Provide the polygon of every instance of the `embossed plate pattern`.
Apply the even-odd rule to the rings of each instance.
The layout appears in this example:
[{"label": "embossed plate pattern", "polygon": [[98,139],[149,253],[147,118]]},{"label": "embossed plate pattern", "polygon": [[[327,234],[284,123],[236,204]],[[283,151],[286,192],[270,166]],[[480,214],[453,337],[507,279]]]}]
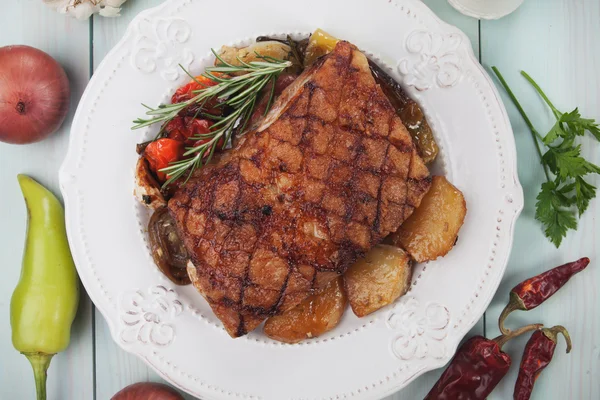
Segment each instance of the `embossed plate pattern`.
[{"label": "embossed plate pattern", "polygon": [[[80,277],[95,304],[105,317],[117,344],[143,359],[171,383],[203,399],[298,399],[379,398],[397,391],[423,372],[443,366],[451,357],[461,339],[482,315],[500,282],[511,247],[514,222],[522,207],[522,191],[516,176],[514,141],[506,113],[490,80],[475,59],[465,34],[441,21],[421,1],[355,0],[306,0],[292,11],[275,0],[222,0],[219,9],[228,10],[227,29],[222,29],[223,18],[196,18],[204,14],[206,1],[172,0],[142,13],[132,22],[123,39],[100,64],[80,102],[72,127],[69,151],[59,175],[66,205],[68,234]],[[188,79],[177,66],[182,64],[197,74],[212,61],[209,49],[224,44],[248,44],[255,36],[288,33],[303,36],[319,27],[354,43],[390,72],[424,108],[442,150],[434,170],[445,175],[465,193],[469,211],[456,248],[445,258],[416,267],[411,291],[395,303],[361,320],[348,311],[338,327],[326,335],[294,345],[281,344],[265,337],[260,331],[232,340],[193,287],[175,287],[153,266],[146,237],[147,211],[133,199],[135,144],[153,136],[157,128],[131,132],[132,120],[144,112],[140,102],[155,104],[167,101],[174,89]]]}]

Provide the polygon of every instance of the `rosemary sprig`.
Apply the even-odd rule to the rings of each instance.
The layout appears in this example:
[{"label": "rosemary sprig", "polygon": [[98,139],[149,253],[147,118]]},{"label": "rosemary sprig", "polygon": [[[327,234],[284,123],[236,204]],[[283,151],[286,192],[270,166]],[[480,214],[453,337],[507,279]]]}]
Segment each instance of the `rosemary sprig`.
[{"label": "rosemary sprig", "polygon": [[[166,124],[174,118],[183,110],[192,105],[199,105],[199,111],[209,100],[218,99],[218,107],[228,106],[234,110],[225,117],[203,114],[206,117],[217,121],[212,125],[211,132],[190,137],[190,139],[204,143],[186,148],[183,159],[175,162],[159,171],[168,173],[169,179],[164,183],[164,187],[187,173],[186,181],[198,167],[200,168],[211,160],[217,147],[222,140],[223,149],[230,140],[235,127],[240,126],[245,127],[255,107],[259,93],[270,81],[274,83],[280,73],[293,64],[291,62],[257,54],[261,61],[254,61],[247,63],[238,58],[240,65],[232,65],[221,58],[216,52],[212,50],[217,59],[219,64],[213,67],[208,67],[202,75],[218,83],[213,86],[205,87],[193,92],[195,96],[189,100],[181,103],[162,105],[154,108],[144,105],[148,110],[145,115],[150,118],[137,118],[132,129],[138,129],[158,123]],[[271,106],[274,93],[271,89],[267,109]],[[180,66],[192,79],[196,80],[190,73]]]}]

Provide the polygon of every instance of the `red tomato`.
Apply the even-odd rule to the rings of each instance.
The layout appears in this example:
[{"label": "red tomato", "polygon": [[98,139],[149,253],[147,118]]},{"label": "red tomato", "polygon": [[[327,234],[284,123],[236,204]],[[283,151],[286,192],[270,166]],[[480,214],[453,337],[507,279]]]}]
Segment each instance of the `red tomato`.
[{"label": "red tomato", "polygon": [[[184,102],[196,96],[193,92],[204,88],[214,86],[218,84],[218,82],[212,80],[202,75],[195,77],[196,81],[192,81],[185,85],[179,88],[172,97],[172,104]],[[218,76],[217,74],[214,75]]]},{"label": "red tomato", "polygon": [[164,130],[168,138],[180,141],[181,142],[185,142],[189,136],[185,130],[184,118],[180,116],[177,116],[171,120],[164,126]]},{"label": "red tomato", "polygon": [[[182,142],[189,146],[195,145],[200,141],[189,138],[195,136],[209,133],[213,122],[205,119],[197,119],[190,117],[176,117],[165,126],[165,130],[169,138]],[[207,142],[203,139],[202,143]]]},{"label": "red tomato", "polygon": [[164,182],[168,177],[165,173],[160,171],[160,169],[167,167],[170,163],[178,160],[182,158],[184,151],[184,143],[170,138],[161,138],[149,144],[146,148],[144,154],[152,170],[156,175],[160,182]]}]

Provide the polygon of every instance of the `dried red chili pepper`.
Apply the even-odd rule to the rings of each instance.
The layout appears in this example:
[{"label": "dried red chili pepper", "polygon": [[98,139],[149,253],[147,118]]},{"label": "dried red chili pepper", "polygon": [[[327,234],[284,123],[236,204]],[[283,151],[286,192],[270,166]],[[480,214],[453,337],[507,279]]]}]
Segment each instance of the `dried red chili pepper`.
[{"label": "dried red chili pepper", "polygon": [[462,345],[440,378],[425,398],[425,400],[482,400],[486,398],[507,373],[511,364],[510,356],[502,351],[502,346],[508,341],[526,332],[538,329],[543,326],[540,323],[523,327],[507,335],[503,335],[491,340],[481,336],[472,337]]},{"label": "dried red chili pepper", "polygon": [[556,346],[559,332],[563,335],[567,343],[567,354],[571,349],[571,340],[568,332],[563,326],[556,326],[551,328],[545,328],[534,332],[526,345],[521,362],[518,377],[515,385],[514,396],[514,400],[529,400],[534,386],[534,385],[540,374],[548,365],[552,359]]},{"label": "dried red chili pepper", "polygon": [[538,306],[559,290],[572,276],[586,268],[590,261],[586,256],[576,261],[559,266],[541,274],[526,280],[516,286],[511,290],[509,302],[502,312],[499,319],[499,325],[500,331],[504,334],[510,333],[510,330],[504,327],[504,321],[511,312],[517,310],[528,311]]}]

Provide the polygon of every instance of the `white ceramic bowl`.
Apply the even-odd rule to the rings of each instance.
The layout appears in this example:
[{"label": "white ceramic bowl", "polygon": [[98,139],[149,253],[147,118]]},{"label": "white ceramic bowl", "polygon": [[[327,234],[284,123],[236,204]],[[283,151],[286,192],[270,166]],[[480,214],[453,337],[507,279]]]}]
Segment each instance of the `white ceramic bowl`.
[{"label": "white ceramic bowl", "polygon": [[460,12],[466,15],[480,19],[497,19],[505,16],[516,10],[525,0],[448,0],[451,5]]}]

